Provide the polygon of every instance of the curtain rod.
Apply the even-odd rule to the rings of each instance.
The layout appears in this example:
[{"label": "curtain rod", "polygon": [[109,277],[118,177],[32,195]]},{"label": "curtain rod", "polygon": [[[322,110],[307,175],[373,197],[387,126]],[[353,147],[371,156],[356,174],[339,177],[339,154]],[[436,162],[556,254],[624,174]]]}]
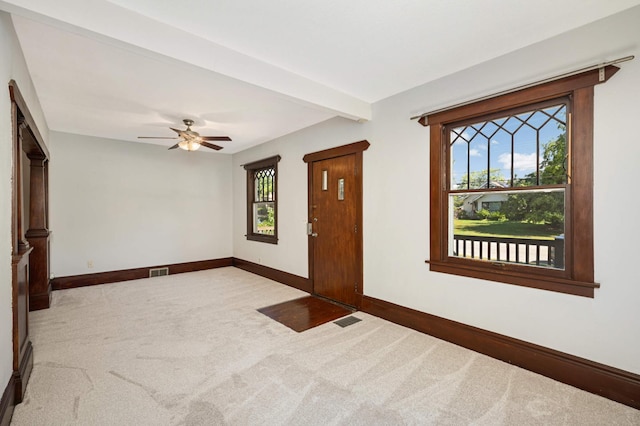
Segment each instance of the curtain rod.
[{"label": "curtain rod", "polygon": [[530,83],[489,95],[462,102],[454,105],[442,108],[418,115],[410,118],[412,120],[420,119],[429,115],[449,110],[499,96],[525,89],[542,84],[554,81],[596,69],[600,69],[602,70],[607,66],[629,61],[634,59],[633,55],[625,57],[599,64],[593,65],[573,71],[531,83]]}]

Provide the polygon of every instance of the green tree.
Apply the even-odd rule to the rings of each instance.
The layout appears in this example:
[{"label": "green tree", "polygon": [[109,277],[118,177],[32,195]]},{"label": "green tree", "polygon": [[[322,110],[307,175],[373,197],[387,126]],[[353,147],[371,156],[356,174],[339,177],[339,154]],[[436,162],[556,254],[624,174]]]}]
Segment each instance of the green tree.
[{"label": "green tree", "polygon": [[[469,174],[465,173],[462,178],[457,189],[477,189],[491,187],[493,183],[505,184],[505,179],[500,168],[492,168],[488,174],[487,169],[472,172]],[[490,180],[487,178],[490,173]]]},{"label": "green tree", "polygon": [[502,203],[500,211],[509,221],[525,221],[531,223],[545,223],[560,229],[564,223],[564,192],[558,191],[546,193],[536,192],[512,194],[508,196],[507,200]]},{"label": "green tree", "polygon": [[256,201],[267,201],[273,199],[273,193],[274,171],[272,168],[268,168],[255,172],[254,178],[255,182],[254,182],[256,194],[255,195]]},{"label": "green tree", "polygon": [[[563,184],[567,182],[567,172],[565,164],[566,156],[566,131],[563,131],[558,137],[557,139],[551,141],[544,146],[543,157],[540,166],[541,170],[540,177],[540,185]],[[565,130],[565,125],[560,125],[561,130]]]},{"label": "green tree", "polygon": [[[562,228],[564,224],[564,192],[560,191],[553,192],[538,192],[510,194],[507,200],[503,202],[500,210],[508,220],[517,221],[524,221],[532,223],[545,223],[558,228]],[[550,185],[566,183],[567,172],[565,167],[566,151],[566,132],[563,131],[557,138],[545,144],[540,167],[540,185]],[[523,178],[525,182],[536,183],[536,173],[530,173]],[[565,125],[558,125],[561,130],[565,130]]]}]

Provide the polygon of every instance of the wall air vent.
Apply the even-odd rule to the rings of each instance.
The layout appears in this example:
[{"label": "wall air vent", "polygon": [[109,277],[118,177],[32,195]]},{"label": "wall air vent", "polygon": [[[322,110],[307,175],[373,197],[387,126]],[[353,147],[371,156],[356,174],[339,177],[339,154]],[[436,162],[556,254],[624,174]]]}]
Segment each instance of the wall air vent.
[{"label": "wall air vent", "polygon": [[162,268],[154,268],[149,270],[149,278],[153,277],[164,276],[169,274],[169,269],[168,267],[164,267]]}]

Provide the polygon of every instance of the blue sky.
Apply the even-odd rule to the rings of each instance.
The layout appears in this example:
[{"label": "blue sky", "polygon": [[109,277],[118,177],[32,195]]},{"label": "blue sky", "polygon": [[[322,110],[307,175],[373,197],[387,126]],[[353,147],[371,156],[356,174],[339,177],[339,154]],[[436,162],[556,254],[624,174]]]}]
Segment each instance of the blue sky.
[{"label": "blue sky", "polygon": [[[552,115],[564,123],[566,119],[566,107],[559,104],[535,112],[532,117],[532,112],[528,112],[509,117],[495,119],[483,126],[484,122],[453,128],[451,134],[451,140],[457,139],[451,148],[452,168],[452,189],[456,188],[455,183],[460,181],[467,172],[467,149],[469,153],[471,173],[487,169],[488,160],[490,169],[500,169],[503,177],[509,179],[511,175],[511,136],[509,132],[515,132],[514,142],[513,165],[515,175],[520,178],[536,170],[536,132],[535,128],[539,129],[540,151],[541,157],[545,144],[555,139],[565,131],[558,128],[559,120],[551,119],[545,113]],[[526,121],[528,125],[522,126],[522,122],[518,118]],[[505,127],[500,130],[499,125]]]}]

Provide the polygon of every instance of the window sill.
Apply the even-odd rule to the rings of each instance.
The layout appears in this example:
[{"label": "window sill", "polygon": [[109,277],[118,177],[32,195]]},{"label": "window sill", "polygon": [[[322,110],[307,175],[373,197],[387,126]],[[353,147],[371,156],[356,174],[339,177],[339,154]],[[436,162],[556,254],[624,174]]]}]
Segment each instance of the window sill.
[{"label": "window sill", "polygon": [[256,234],[248,234],[250,235],[246,235],[247,240],[251,241],[255,241],[267,243],[271,244],[275,244],[279,243],[277,237],[273,236],[262,235]]},{"label": "window sill", "polygon": [[594,289],[601,286],[597,283],[593,283],[577,281],[540,274],[528,274],[509,271],[500,271],[492,270],[482,267],[476,267],[468,265],[453,264],[449,262],[435,261],[426,261],[430,266],[430,271],[445,273],[461,276],[469,277],[510,284],[539,289],[574,295],[592,298],[594,297]]}]

